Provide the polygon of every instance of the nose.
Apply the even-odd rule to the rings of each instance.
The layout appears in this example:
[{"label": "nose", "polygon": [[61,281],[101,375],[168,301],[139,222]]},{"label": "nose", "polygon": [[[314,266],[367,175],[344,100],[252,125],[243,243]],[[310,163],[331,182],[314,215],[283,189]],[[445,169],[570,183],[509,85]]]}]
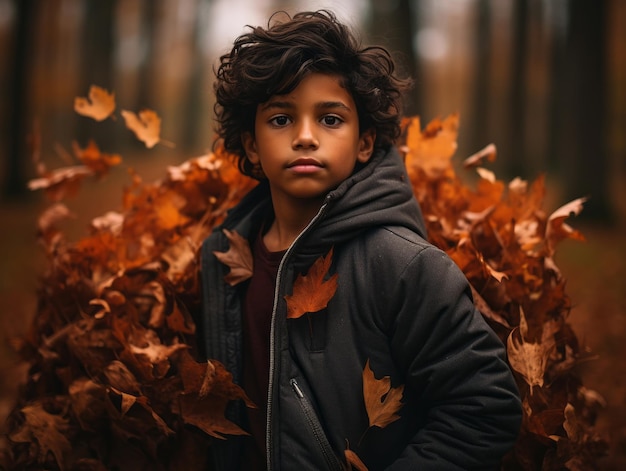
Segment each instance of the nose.
[{"label": "nose", "polygon": [[315,125],[310,119],[304,119],[294,125],[295,133],[292,143],[292,147],[295,149],[310,148],[314,149],[318,148],[319,144],[318,140],[315,134]]}]

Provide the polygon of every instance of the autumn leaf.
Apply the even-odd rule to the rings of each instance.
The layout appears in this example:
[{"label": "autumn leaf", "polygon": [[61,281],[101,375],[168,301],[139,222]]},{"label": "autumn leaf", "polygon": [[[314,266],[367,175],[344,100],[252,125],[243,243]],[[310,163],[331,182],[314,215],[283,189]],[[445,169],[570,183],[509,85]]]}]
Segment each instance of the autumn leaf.
[{"label": "autumn leaf", "polygon": [[51,414],[44,409],[41,403],[37,402],[21,408],[21,412],[24,417],[24,421],[19,429],[9,434],[9,439],[14,442],[23,443],[36,443],[39,447],[37,455],[37,461],[41,463],[45,463],[48,452],[52,453],[60,469],[64,469],[64,457],[71,449],[71,445],[65,434],[68,427],[68,421],[59,415]]},{"label": "autumn leaf", "polygon": [[287,319],[295,319],[300,317],[307,313],[315,313],[325,308],[336,292],[338,275],[334,274],[326,280],[324,278],[328,273],[332,260],[333,249],[324,257],[318,258],[313,264],[306,275],[299,274],[294,282],[292,295],[285,295],[285,299],[287,303]]},{"label": "autumn leaf", "polygon": [[363,391],[366,409],[369,420],[369,427],[377,426],[383,428],[401,417],[396,413],[402,408],[402,399],[404,388],[404,384],[393,388],[389,376],[385,376],[380,379],[376,379],[372,370],[368,358],[363,373]]},{"label": "autumn leaf", "polygon": [[514,329],[508,337],[507,345],[508,357],[511,367],[516,371],[521,374],[531,388],[531,395],[534,386],[542,387],[544,384],[544,376],[548,360],[554,349],[555,345],[554,334],[557,329],[555,321],[549,321],[544,324],[542,330],[542,336],[540,341],[532,343],[527,341],[528,329],[526,318],[522,309],[520,313],[520,326]]},{"label": "autumn leaf", "polygon": [[458,114],[453,114],[444,119],[433,119],[423,131],[420,127],[420,121],[417,117],[410,120],[407,131],[406,144],[401,148],[406,154],[406,163],[410,176],[418,167],[430,178],[437,178],[450,169],[450,160],[457,148],[457,141],[459,118]]},{"label": "autumn leaf", "polygon": [[586,201],[586,198],[580,198],[562,206],[553,212],[548,219],[545,237],[549,250],[549,255],[553,255],[556,247],[557,243],[566,238],[570,238],[578,240],[584,240],[584,236],[580,232],[575,230],[563,221],[572,214],[577,215],[582,211],[583,205]]},{"label": "autumn leaf", "polygon": [[126,127],[132,131],[140,141],[144,142],[147,148],[151,148],[161,141],[160,135],[161,119],[153,110],[143,110],[136,114],[130,111],[122,110],[121,113],[125,121]]},{"label": "autumn leaf", "polygon": [[224,252],[213,251],[213,253],[220,262],[228,266],[230,269],[229,273],[224,278],[227,283],[233,286],[250,278],[253,272],[253,259],[251,250],[248,241],[236,232],[223,229],[223,232],[226,236],[230,244],[228,251]]},{"label": "autumn leaf", "polygon": [[464,160],[463,165],[466,168],[471,168],[483,165],[485,161],[492,162],[496,160],[497,150],[495,144],[491,143],[484,148],[469,157]]},{"label": "autumn leaf", "polygon": [[368,471],[367,467],[361,460],[355,452],[347,448],[344,453],[345,455],[346,461],[348,465],[348,471],[354,470],[359,471]]},{"label": "autumn leaf", "polygon": [[184,391],[179,398],[181,409],[181,416],[186,423],[196,426],[212,437],[224,439],[224,435],[249,435],[245,431],[225,417],[226,407],[231,400],[242,399],[248,407],[256,407],[241,388],[233,382],[232,376],[221,363],[215,360],[209,360],[203,364],[194,361],[188,352],[180,352],[178,363],[184,386]]},{"label": "autumn leaf", "polygon": [[81,181],[86,177],[93,175],[93,171],[84,165],[78,165],[76,166],[65,167],[54,170],[42,177],[33,179],[28,182],[28,189],[33,190],[44,189],[49,197],[55,201],[59,201],[66,196],[72,196],[76,194],[80,186]]},{"label": "autumn leaf", "polygon": [[76,97],[74,101],[74,109],[78,114],[92,118],[97,121],[102,121],[109,117],[114,111],[116,106],[115,101],[115,95],[98,86],[92,85],[89,90],[89,98],[80,97]]},{"label": "autumn leaf", "polygon": [[120,155],[116,154],[112,154],[102,153],[96,144],[93,140],[89,140],[87,147],[83,149],[75,142],[73,146],[74,153],[79,160],[88,168],[92,170],[97,175],[103,175],[107,173],[110,168],[120,164],[122,160]]}]

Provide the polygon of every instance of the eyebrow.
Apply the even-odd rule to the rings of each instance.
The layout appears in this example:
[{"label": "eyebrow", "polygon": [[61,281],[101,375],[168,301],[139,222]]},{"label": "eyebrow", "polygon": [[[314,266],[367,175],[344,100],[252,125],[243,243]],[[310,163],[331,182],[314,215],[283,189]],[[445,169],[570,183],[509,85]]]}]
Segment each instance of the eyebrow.
[{"label": "eyebrow", "polygon": [[[288,101],[282,101],[276,100],[267,102],[261,106],[261,110],[264,111],[274,109],[292,109],[296,107],[292,102]],[[339,108],[349,112],[351,109],[346,105],[342,102],[338,101],[326,101],[322,102],[316,103],[315,107],[318,109],[326,110]]]}]

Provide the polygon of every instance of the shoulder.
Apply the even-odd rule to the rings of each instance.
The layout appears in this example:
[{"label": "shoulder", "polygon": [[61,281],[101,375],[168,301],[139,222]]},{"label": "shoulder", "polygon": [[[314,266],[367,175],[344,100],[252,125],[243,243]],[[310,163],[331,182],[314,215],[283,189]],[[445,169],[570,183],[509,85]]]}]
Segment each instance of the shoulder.
[{"label": "shoulder", "polygon": [[399,288],[406,283],[413,286],[425,284],[429,286],[452,283],[458,285],[462,288],[467,282],[465,275],[447,253],[426,240],[419,234],[408,228],[401,226],[382,226],[365,232],[360,237],[346,244],[345,251],[338,251],[348,262],[351,268],[367,270],[367,276],[386,283],[390,280],[395,280]]}]

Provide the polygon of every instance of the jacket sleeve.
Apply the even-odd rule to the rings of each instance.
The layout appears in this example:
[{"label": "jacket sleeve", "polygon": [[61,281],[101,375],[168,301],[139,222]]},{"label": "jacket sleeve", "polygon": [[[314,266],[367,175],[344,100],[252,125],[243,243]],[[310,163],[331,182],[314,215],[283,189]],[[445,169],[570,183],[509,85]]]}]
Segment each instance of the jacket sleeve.
[{"label": "jacket sleeve", "polygon": [[425,415],[425,424],[414,436],[399,458],[387,469],[392,470],[453,470],[496,469],[503,455],[514,445],[521,423],[521,408],[518,391],[510,369],[506,362],[504,346],[474,307],[469,283],[462,272],[445,253],[433,246],[421,250],[407,265],[401,277],[395,299],[402,300],[391,326],[391,346],[395,359],[406,373],[405,394],[414,394]]}]

